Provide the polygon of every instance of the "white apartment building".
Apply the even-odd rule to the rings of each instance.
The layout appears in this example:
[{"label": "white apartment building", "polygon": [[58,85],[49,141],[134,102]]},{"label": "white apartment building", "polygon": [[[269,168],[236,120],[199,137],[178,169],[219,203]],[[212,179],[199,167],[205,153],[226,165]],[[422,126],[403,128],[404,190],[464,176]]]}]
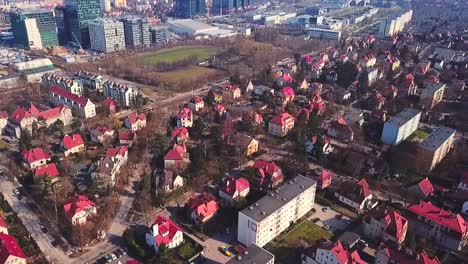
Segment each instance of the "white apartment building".
[{"label": "white apartment building", "polygon": [[314,205],[316,186],[316,182],[303,176],[299,175],[286,183],[247,208],[239,212],[238,221],[238,241],[246,246],[250,246],[253,243],[261,247],[276,237],[290,226],[291,222],[295,222],[312,209]]},{"label": "white apartment building", "polygon": [[436,165],[442,161],[442,160],[449,152],[452,149],[455,138],[456,130],[446,127],[441,126],[434,130],[431,134],[421,145],[418,153],[418,157],[422,162],[422,169],[427,171],[431,171]]},{"label": "white apartment building", "polygon": [[63,89],[56,86],[52,86],[50,90],[50,101],[55,104],[62,104],[74,109],[79,113],[79,115],[85,118],[90,118],[96,116],[96,109],[95,105],[92,101],[87,98],[75,95]]},{"label": "white apartment building", "polygon": [[378,34],[380,38],[386,37],[390,37],[395,35],[402,31],[407,24],[411,21],[413,13],[413,10],[409,10],[398,16],[390,17],[381,21],[381,22]]},{"label": "white apartment building", "polygon": [[118,101],[121,105],[127,107],[131,107],[135,103],[137,95],[138,95],[138,91],[135,87],[129,86],[125,84],[118,83],[111,81],[106,81],[103,86],[104,90],[104,96],[108,98],[111,98]]},{"label": "white apartment building", "polygon": [[421,111],[416,109],[407,108],[392,118],[384,124],[383,132],[381,139],[384,144],[394,145],[398,145],[402,141],[409,137],[413,132],[417,130],[420,121],[421,115]]},{"label": "white apartment building", "polygon": [[82,80],[70,78],[63,76],[50,73],[47,73],[42,76],[41,81],[44,86],[48,88],[52,87],[53,86],[57,86],[61,88],[79,96],[83,95],[84,91],[84,88]]},{"label": "white apartment building", "polygon": [[91,49],[105,53],[118,51],[126,49],[125,43],[125,39],[123,23],[117,20],[109,18],[101,18],[88,22],[89,26],[90,41],[91,43]]},{"label": "white apartment building", "polygon": [[41,49],[43,48],[42,41],[39,29],[35,18],[28,18],[24,20],[24,22],[26,29],[27,37],[29,41],[29,48],[32,49]]},{"label": "white apartment building", "polygon": [[443,100],[444,93],[446,86],[446,84],[440,83],[436,83],[438,84],[433,84],[426,88],[421,91],[420,97],[420,101],[423,106],[427,109],[431,109]]}]

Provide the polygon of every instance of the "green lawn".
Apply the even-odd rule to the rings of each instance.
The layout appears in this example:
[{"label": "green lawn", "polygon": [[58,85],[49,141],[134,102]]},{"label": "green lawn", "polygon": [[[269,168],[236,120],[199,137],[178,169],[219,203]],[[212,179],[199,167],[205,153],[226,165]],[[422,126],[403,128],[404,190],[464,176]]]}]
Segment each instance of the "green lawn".
[{"label": "green lawn", "polygon": [[5,150],[7,150],[9,146],[7,143],[2,140],[0,140],[0,151]]},{"label": "green lawn", "polygon": [[208,75],[216,72],[216,70],[208,68],[198,66],[194,66],[192,67],[186,68],[178,70],[158,73],[159,75],[164,81],[171,82],[182,80],[192,80],[194,81],[199,79],[199,77]]},{"label": "green lawn", "polygon": [[192,47],[182,47],[164,50],[149,54],[142,55],[137,57],[137,63],[141,65],[154,65],[163,62],[169,63],[173,63],[182,60],[187,59],[192,56],[196,56],[200,61],[205,60],[210,58],[216,54],[218,49],[215,47]]},{"label": "green lawn", "polygon": [[427,131],[421,129],[417,129],[413,134],[413,136],[419,140],[423,141],[427,139],[430,135],[430,133],[426,132]]}]

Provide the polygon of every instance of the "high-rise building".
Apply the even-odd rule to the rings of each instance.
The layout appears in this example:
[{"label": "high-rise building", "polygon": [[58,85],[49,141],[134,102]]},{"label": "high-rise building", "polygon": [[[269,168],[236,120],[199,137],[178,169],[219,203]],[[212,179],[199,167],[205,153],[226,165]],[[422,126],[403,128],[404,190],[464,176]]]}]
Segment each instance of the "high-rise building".
[{"label": "high-rise building", "polygon": [[111,1],[109,0],[100,0],[101,11],[102,10],[104,12],[110,12],[111,10]]},{"label": "high-rise building", "polygon": [[233,7],[239,9],[248,7],[254,5],[254,0],[233,0]]},{"label": "high-rise building", "polygon": [[126,0],[114,0],[113,3],[114,7],[117,8],[126,7],[127,5],[127,4]]},{"label": "high-rise building", "polygon": [[234,0],[213,0],[213,4],[211,12],[212,15],[216,15],[227,14],[232,10],[234,9]]},{"label": "high-rise building", "polygon": [[118,51],[126,49],[125,42],[124,28],[123,23],[117,20],[109,18],[101,18],[88,22],[91,48],[91,49],[105,53]]},{"label": "high-rise building", "polygon": [[421,111],[416,109],[408,108],[401,112],[397,115],[391,118],[389,121],[385,122],[381,139],[384,144],[394,145],[398,145],[402,141],[409,137],[413,132],[417,130],[420,120],[421,115]]},{"label": "high-rise building", "polygon": [[89,33],[88,22],[98,18],[102,16],[102,12],[100,4],[100,0],[65,0],[65,11],[64,15],[65,21],[65,27],[68,35],[68,39],[72,42],[79,44],[84,48],[90,48],[90,40]]},{"label": "high-rise building", "polygon": [[191,18],[198,15],[202,15],[206,14],[206,9],[205,0],[177,0],[175,4],[175,11],[174,11],[176,18]]},{"label": "high-rise building", "polygon": [[150,47],[151,43],[150,32],[149,27],[148,20],[144,18],[132,17],[126,17],[122,20],[124,27],[125,39],[125,43],[127,47]]},{"label": "high-rise building", "polygon": [[61,5],[55,7],[55,19],[57,27],[58,35],[58,41],[60,45],[65,45],[67,44],[69,40],[67,34],[67,32],[65,26],[64,14],[65,12],[65,6]]},{"label": "high-rise building", "polygon": [[421,143],[418,154],[418,157],[421,163],[421,169],[429,173],[437,164],[441,162],[443,158],[447,155],[452,148],[455,141],[456,130],[446,127],[441,126],[434,130],[430,135],[425,141]]},{"label": "high-rise building", "polygon": [[397,16],[393,16],[386,19],[381,20],[380,26],[378,34],[380,38],[389,37],[393,36],[397,34],[402,31],[407,24],[411,21],[413,13],[413,10],[407,10],[407,11]]},{"label": "high-rise building", "polygon": [[163,26],[154,26],[156,27],[151,27],[150,30],[151,42],[157,44],[164,44],[168,43],[169,39],[169,35],[168,28]]},{"label": "high-rise building", "polygon": [[59,45],[57,31],[57,26],[55,21],[54,10],[46,9],[26,9],[22,10],[20,9],[10,13],[10,19],[13,32],[15,39],[15,43],[29,49],[41,48],[57,46]]}]

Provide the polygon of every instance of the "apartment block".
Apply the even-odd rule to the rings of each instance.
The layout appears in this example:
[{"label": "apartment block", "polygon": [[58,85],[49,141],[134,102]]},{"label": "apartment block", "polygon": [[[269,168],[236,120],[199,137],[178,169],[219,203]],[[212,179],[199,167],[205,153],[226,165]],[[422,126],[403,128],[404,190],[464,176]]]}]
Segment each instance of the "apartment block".
[{"label": "apartment block", "polygon": [[253,243],[261,247],[268,243],[289,227],[291,223],[295,222],[312,209],[314,205],[316,186],[316,182],[309,178],[300,175],[286,183],[274,191],[265,196],[254,204],[240,212],[238,218],[238,241],[244,245],[249,246]]},{"label": "apartment block", "polygon": [[381,139],[383,143],[391,145],[398,145],[402,141],[409,137],[413,132],[417,130],[420,121],[421,115],[421,111],[416,109],[407,108],[392,118],[384,124],[383,132]]},{"label": "apartment block", "polygon": [[252,244],[245,249],[245,251],[241,252],[235,257],[228,261],[226,264],[253,264],[251,263],[260,264],[274,264],[274,261],[275,257],[273,254],[266,250],[254,244]]},{"label": "apartment block", "polygon": [[106,53],[124,50],[126,49],[123,23],[114,19],[108,18],[101,18],[89,22],[89,33],[90,37],[91,49],[102,52]]},{"label": "apartment block", "polygon": [[424,108],[428,109],[432,109],[434,107],[439,103],[442,101],[446,85],[442,83],[438,83],[436,84],[432,84],[428,87],[422,90],[421,93],[420,98],[421,104]]},{"label": "apartment block", "polygon": [[449,152],[452,149],[455,138],[456,130],[446,127],[441,126],[434,130],[431,134],[420,146],[418,154],[418,158],[420,159],[422,167],[425,171],[431,171],[436,165],[442,161],[442,160]]},{"label": "apartment block", "polygon": [[127,107],[131,107],[135,103],[137,95],[138,95],[138,90],[134,87],[126,85],[127,84],[118,83],[111,81],[106,81],[103,86],[104,90],[103,91],[105,97],[110,98],[111,98],[118,101],[121,105]]},{"label": "apartment block", "polygon": [[411,21],[413,13],[413,10],[407,10],[407,11],[401,14],[402,15],[394,16],[390,17],[381,21],[378,35],[380,38],[387,37],[391,37],[397,34],[402,31],[407,24]]},{"label": "apartment block", "polygon": [[122,20],[124,27],[125,39],[125,43],[127,47],[150,47],[151,43],[150,32],[148,20],[144,18],[132,17],[126,17]]}]

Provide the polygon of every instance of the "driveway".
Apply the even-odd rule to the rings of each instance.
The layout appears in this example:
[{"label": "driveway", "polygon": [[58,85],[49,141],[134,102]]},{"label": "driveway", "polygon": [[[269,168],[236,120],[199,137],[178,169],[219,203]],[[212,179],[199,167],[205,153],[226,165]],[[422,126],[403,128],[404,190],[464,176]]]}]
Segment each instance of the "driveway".
[{"label": "driveway", "polygon": [[[318,218],[321,220],[315,223],[321,227],[328,226],[330,227],[330,231],[335,232],[346,230],[353,221],[348,217],[343,215],[343,216],[339,218],[336,216],[341,214],[334,210],[328,207],[320,205],[316,203],[314,206],[316,212],[308,219],[311,220]],[[326,211],[324,211],[324,208],[328,208]]]}]

